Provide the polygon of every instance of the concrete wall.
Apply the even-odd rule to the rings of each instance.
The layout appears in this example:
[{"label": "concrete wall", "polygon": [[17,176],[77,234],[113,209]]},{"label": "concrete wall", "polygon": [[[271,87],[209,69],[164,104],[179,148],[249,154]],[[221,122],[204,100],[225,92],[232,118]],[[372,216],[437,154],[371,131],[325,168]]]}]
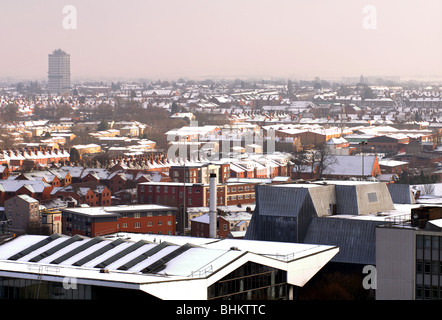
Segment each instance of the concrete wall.
[{"label": "concrete wall", "polygon": [[414,230],[403,228],[398,228],[378,227],[376,230],[376,265],[377,281],[376,300],[410,300],[414,299],[415,265],[415,234]]},{"label": "concrete wall", "polygon": [[356,190],[358,199],[358,209],[359,215],[363,214],[367,214],[387,211],[394,210],[394,206],[391,197],[390,193],[385,183],[371,183],[369,184],[361,184],[356,186]]}]

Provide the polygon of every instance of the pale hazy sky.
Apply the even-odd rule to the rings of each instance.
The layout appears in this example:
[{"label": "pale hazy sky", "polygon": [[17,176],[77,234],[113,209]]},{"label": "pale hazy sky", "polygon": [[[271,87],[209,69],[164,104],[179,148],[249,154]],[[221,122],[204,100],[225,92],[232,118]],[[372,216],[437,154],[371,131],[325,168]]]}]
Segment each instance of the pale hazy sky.
[{"label": "pale hazy sky", "polygon": [[[376,75],[411,77],[421,76],[442,78],[442,0],[141,0],[2,0],[0,4],[0,77],[45,79],[47,75],[47,54],[60,47],[71,55],[71,73],[73,79],[87,77],[95,79],[127,77],[153,79],[229,77],[272,76],[297,79],[317,76],[324,79],[343,76]],[[63,27],[63,20],[67,16],[62,10],[65,5],[74,5],[77,16],[77,29],[68,30]],[[362,11],[367,4],[376,9],[376,29],[364,29],[363,21],[368,16]]]}]

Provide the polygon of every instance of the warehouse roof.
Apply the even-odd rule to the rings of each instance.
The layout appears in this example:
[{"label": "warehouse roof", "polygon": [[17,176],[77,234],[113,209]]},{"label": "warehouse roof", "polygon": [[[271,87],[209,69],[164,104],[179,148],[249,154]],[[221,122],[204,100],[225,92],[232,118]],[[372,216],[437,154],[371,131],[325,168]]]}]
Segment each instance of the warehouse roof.
[{"label": "warehouse roof", "polygon": [[0,246],[0,276],[27,277],[49,281],[62,281],[66,277],[75,277],[79,283],[141,290],[163,299],[207,299],[207,287],[228,274],[244,263],[251,261],[287,271],[288,282],[295,285],[302,286],[340,250],[335,246],[330,246],[284,243],[275,244],[270,242],[252,241],[228,239],[214,239],[153,235],[120,233],[111,236],[90,238],[76,236],[72,237],[57,235],[47,236],[23,235],[7,242]]}]

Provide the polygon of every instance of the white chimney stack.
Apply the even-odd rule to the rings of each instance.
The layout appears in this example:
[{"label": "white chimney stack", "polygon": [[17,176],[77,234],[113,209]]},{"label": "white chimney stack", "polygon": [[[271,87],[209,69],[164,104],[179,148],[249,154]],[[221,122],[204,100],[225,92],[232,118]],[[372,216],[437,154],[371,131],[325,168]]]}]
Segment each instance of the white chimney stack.
[{"label": "white chimney stack", "polygon": [[209,227],[210,229],[210,237],[212,238],[216,238],[217,236],[217,179],[216,174],[212,173],[211,175],[210,173],[210,197],[209,195],[210,203],[209,213],[210,219]]}]

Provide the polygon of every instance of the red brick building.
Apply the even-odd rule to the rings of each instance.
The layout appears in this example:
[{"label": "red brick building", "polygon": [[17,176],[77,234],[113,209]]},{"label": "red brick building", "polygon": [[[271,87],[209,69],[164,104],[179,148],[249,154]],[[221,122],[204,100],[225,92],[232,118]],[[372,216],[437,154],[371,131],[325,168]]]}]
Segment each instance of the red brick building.
[{"label": "red brick building", "polygon": [[[198,184],[186,183],[184,189],[184,183],[170,182],[148,182],[138,184],[138,204],[157,204],[168,205],[178,207],[182,207],[185,200],[186,207],[198,207],[209,206],[209,199],[210,189],[209,184]],[[255,183],[225,183],[217,185],[217,206],[245,204],[255,203]]]},{"label": "red brick building", "polygon": [[[176,207],[180,209],[180,213],[177,218],[178,230],[184,230],[183,225],[184,220],[184,227],[187,227],[187,211],[183,214],[183,209],[184,201],[186,209],[192,207],[209,207],[210,187],[208,184],[197,184],[185,183],[187,184],[172,182],[149,182],[138,184],[138,204],[156,204]],[[226,183],[217,185],[217,206],[236,205],[250,204],[255,202],[255,183]]]},{"label": "red brick building", "polygon": [[190,163],[185,166],[171,166],[169,170],[169,175],[173,182],[184,182],[184,174],[185,176],[185,181],[189,183],[209,183],[210,173],[215,173],[218,178],[218,183],[224,183],[230,176],[230,163],[222,163],[218,164],[210,163]]},{"label": "red brick building", "polygon": [[10,171],[8,166],[4,165],[0,165],[0,179],[4,180],[8,179],[9,175],[10,175]]},{"label": "red brick building", "polygon": [[105,185],[101,185],[72,184],[66,187],[56,188],[52,189],[51,196],[53,198],[58,198],[65,199],[70,197],[76,200],[78,204],[86,204],[92,207],[99,206],[111,206],[111,192]]},{"label": "red brick building", "polygon": [[[233,212],[229,213],[217,214],[217,237],[222,239],[235,237],[238,238],[243,238],[251,219],[251,213],[245,212]],[[191,236],[196,237],[210,237],[210,214],[204,214],[191,220]]]},{"label": "red brick building", "polygon": [[128,206],[96,207],[83,208],[75,207],[67,208],[62,211],[62,233],[68,235],[73,235],[77,234],[85,236],[93,237],[118,232],[157,234],[174,235],[176,232],[176,220],[177,208],[173,207],[153,205],[132,205]]},{"label": "red brick building", "polygon": [[406,136],[390,136],[384,135],[382,136],[378,136],[368,139],[367,138],[367,143],[368,147],[373,148],[377,152],[381,152],[385,153],[388,152],[395,153],[400,152],[404,152],[408,143],[409,143],[409,138]]},{"label": "red brick building", "polygon": [[15,196],[24,194],[29,196],[39,201],[47,200],[51,198],[51,191],[54,189],[51,185],[40,180],[0,180],[0,205],[3,205],[5,200],[7,200]]},{"label": "red brick building", "polygon": [[33,162],[33,164],[40,164],[49,165],[47,164],[69,161],[70,153],[66,150],[57,150],[59,149],[50,150],[30,148],[24,149],[14,149],[0,150],[0,156],[2,153],[3,157],[2,162],[7,163],[12,166],[18,167],[22,166],[22,165],[25,160],[29,160]]}]

